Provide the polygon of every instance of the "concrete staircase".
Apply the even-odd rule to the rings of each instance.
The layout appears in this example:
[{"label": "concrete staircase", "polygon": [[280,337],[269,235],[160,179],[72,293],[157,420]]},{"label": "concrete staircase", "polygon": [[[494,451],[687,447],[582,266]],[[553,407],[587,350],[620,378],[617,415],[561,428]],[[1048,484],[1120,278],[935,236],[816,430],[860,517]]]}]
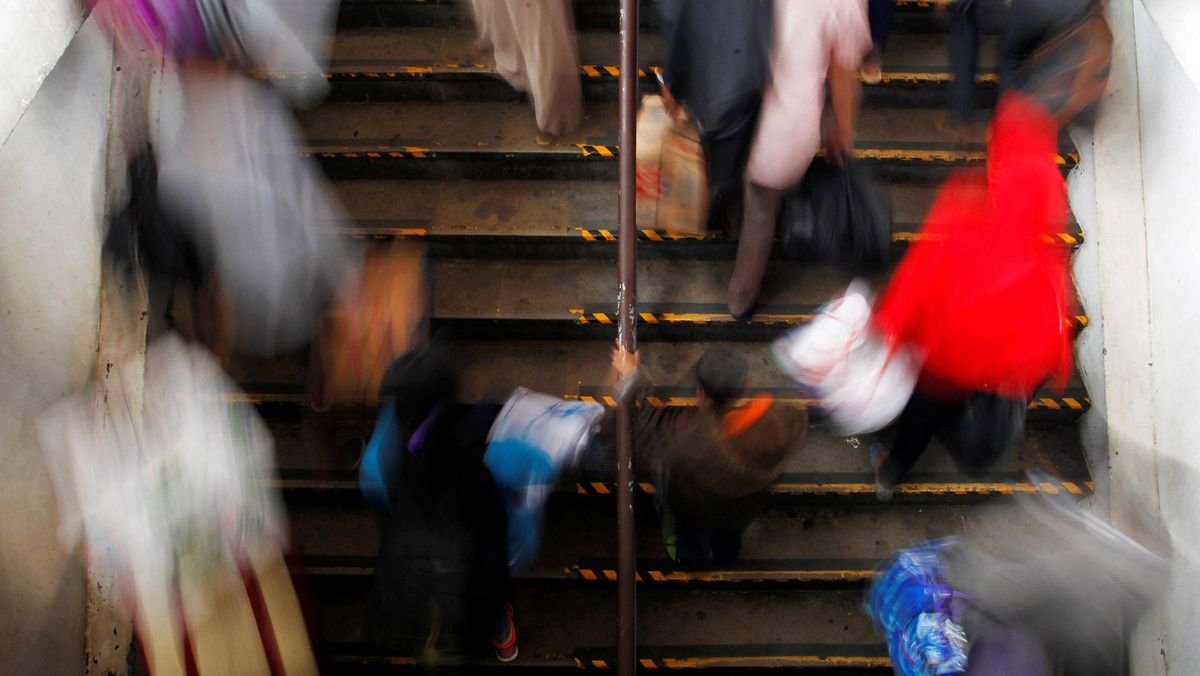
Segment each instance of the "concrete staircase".
[{"label": "concrete staircase", "polygon": [[[616,298],[617,48],[615,1],[576,0],[586,117],[576,137],[554,146],[535,145],[532,111],[472,47],[473,34],[463,0],[344,0],[330,71],[331,100],[300,117],[311,155],[323,164],[353,219],[340,236],[378,239],[407,238],[427,242],[433,261],[435,328],[464,358],[463,395],[468,401],[489,400],[515,386],[604,402]],[[1006,497],[1047,489],[1027,483],[1023,471],[1040,468],[1062,477],[1069,493],[1086,495],[1092,488],[1074,423],[1091,402],[1077,377],[1062,394],[1042,392],[1032,401],[1025,440],[984,480],[966,480],[936,443],[888,503],[877,503],[866,449],[877,435],[843,438],[815,421],[808,442],[773,489],[769,508],[747,533],[740,562],[730,570],[682,572],[667,561],[645,479],[638,484],[638,653],[643,669],[728,668],[740,673],[769,669],[776,673],[889,673],[885,647],[861,609],[865,584],[878,562],[900,547],[928,537],[981,532],[1018,514]],[[306,353],[266,362],[236,364],[235,374],[275,431],[284,490],[320,627],[318,639],[326,673],[384,673],[415,668],[411,656],[386,654],[366,644],[362,623],[379,537],[373,516],[356,493],[356,438],[369,437],[374,412],[357,408],[322,413],[342,462],[317,467],[304,449],[313,414],[305,404]],[[718,235],[692,240],[647,230],[639,232],[639,334],[643,368],[656,384],[650,405],[690,405],[689,369],[706,347],[724,343],[750,354],[757,386],[799,406],[805,403],[770,361],[768,343],[843,289],[852,275],[817,264],[773,260],[758,313],[749,323],[734,323],[725,312],[724,294],[737,244]],[[465,664],[462,673],[603,670],[614,668],[616,536],[611,474],[585,469],[563,481],[549,503],[544,549],[536,567],[516,580],[521,657],[513,664]],[[945,36],[929,3],[903,0],[900,5],[882,84],[866,87],[857,148],[892,194],[896,218],[895,255],[903,253],[947,170],[983,161],[983,146],[958,148],[948,145],[932,124],[949,80]],[[652,7],[644,6],[640,57],[647,70],[660,53]],[[996,97],[991,71],[979,77],[981,102]],[[1083,235],[1069,228],[1053,244],[1075,247]],[[1077,161],[1065,143],[1059,157],[1065,172]]]}]

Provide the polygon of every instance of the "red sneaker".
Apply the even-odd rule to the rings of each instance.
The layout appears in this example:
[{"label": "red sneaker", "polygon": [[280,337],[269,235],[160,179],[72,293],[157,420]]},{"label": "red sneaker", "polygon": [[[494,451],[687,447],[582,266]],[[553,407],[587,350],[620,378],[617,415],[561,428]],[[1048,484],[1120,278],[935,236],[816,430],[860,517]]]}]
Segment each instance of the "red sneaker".
[{"label": "red sneaker", "polygon": [[513,607],[511,603],[506,603],[504,616],[501,625],[493,638],[493,645],[496,657],[501,663],[510,663],[518,657],[517,630],[514,618]]}]

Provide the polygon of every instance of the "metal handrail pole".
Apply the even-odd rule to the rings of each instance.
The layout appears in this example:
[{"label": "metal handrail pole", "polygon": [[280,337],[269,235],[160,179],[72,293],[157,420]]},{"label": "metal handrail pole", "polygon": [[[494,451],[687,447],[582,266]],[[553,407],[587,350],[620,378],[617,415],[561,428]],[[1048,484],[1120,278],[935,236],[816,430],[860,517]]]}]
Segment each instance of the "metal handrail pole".
[{"label": "metal handrail pole", "polygon": [[[631,353],[636,351],[636,252],[635,149],[638,85],[637,44],[638,28],[638,0],[620,0],[619,142],[618,319],[618,342],[621,350]],[[632,422],[632,403],[629,396],[621,396],[619,405],[617,427],[617,484],[616,489],[618,544],[617,587],[617,676],[634,676],[636,668],[636,617],[634,488]]]}]

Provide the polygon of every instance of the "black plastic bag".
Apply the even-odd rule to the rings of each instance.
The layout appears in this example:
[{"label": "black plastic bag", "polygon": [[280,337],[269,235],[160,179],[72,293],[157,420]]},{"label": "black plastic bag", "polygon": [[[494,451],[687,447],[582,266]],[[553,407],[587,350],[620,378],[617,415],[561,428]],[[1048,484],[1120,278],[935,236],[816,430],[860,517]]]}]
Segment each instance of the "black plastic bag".
[{"label": "black plastic bag", "polygon": [[962,472],[969,474],[981,474],[987,472],[999,459],[1023,434],[1027,405],[1025,401],[990,393],[979,392],[973,395],[958,418],[942,431],[941,438]]},{"label": "black plastic bag", "polygon": [[891,234],[893,221],[890,202],[874,180],[868,169],[858,162],[848,161],[842,166],[833,165],[816,157],[800,185],[785,198],[780,217],[781,240],[786,255],[791,259],[810,258],[858,269],[877,269],[886,266],[890,259]]}]

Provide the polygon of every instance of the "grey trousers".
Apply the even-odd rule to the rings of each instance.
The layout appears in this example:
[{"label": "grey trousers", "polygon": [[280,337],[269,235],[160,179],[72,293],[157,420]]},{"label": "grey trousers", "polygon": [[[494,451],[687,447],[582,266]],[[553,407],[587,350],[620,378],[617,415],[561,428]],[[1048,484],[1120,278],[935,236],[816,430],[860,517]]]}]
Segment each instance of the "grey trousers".
[{"label": "grey trousers", "polygon": [[758,298],[775,238],[776,224],[784,195],[784,191],[757,185],[747,180],[744,195],[744,219],[739,239],[735,267],[728,289],[727,299],[730,315],[741,320],[752,310]]}]

